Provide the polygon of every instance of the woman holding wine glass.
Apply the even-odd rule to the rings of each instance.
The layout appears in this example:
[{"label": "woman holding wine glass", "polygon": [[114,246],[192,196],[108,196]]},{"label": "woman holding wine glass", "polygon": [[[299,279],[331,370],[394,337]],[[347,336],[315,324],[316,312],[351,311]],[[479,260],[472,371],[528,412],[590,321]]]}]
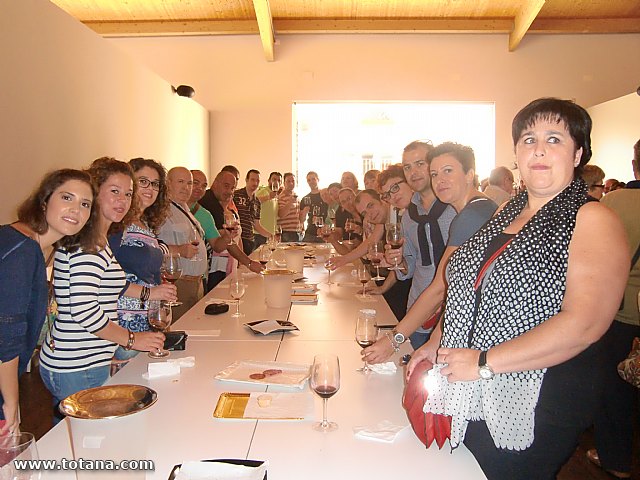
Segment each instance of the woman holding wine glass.
[{"label": "woman holding wine glass", "polygon": [[[165,333],[170,326],[172,321],[171,308],[169,303],[162,301],[151,301],[148,312],[148,322],[153,331]],[[169,356],[171,353],[163,348],[160,349],[149,351],[148,356],[155,359],[162,358]]]},{"label": "woman holding wine glass", "polygon": [[316,355],[311,369],[310,386],[323,400],[323,420],[313,425],[314,430],[325,432],[335,431],[338,427],[337,423],[327,421],[327,403],[329,398],[336,394],[340,387],[340,371],[339,360],[336,355]]},{"label": "woman holding wine glass", "polygon": [[[119,325],[133,332],[142,332],[151,330],[148,320],[149,301],[164,300],[176,305],[177,293],[175,285],[175,274],[166,270],[165,258],[169,253],[168,247],[157,238],[157,232],[166,219],[169,209],[169,200],[167,196],[166,171],[161,164],[151,159],[135,158],[129,161],[137,185],[136,194],[138,209],[133,210],[126,222],[113,223],[109,237],[109,245],[125,273],[128,287],[124,294],[118,299],[118,321]],[[124,362],[137,355],[138,351],[119,346],[114,355],[118,368],[123,367]]]},{"label": "woman holding wine glass", "polygon": [[[79,247],[56,250],[54,262],[54,288],[58,305],[58,315],[47,336],[40,353],[40,374],[55,403],[80,390],[100,386],[109,378],[111,360],[118,345],[142,351],[156,350],[163,346],[164,334],[151,332],[134,332],[121,327],[117,322],[117,300],[126,286],[125,274],[113,253],[107,240],[107,235],[112,223],[123,222],[128,225],[130,217],[126,217],[135,198],[137,183],[131,167],[127,163],[104,157],[93,162],[88,171],[97,190],[98,217],[96,223],[97,239],[90,244]],[[130,216],[135,217],[135,204]]]},{"label": "woman holding wine glass", "polygon": [[475,157],[472,148],[446,142],[429,153],[430,165],[433,188],[436,195],[442,202],[452,205],[459,213],[451,223],[447,246],[439,264],[433,281],[420,295],[390,335],[379,339],[374,345],[364,350],[369,363],[380,363],[387,360],[411,334],[436,312],[444,300],[446,291],[444,273],[450,257],[457,249],[489,220],[498,207],[494,202],[476,189],[475,182]]}]

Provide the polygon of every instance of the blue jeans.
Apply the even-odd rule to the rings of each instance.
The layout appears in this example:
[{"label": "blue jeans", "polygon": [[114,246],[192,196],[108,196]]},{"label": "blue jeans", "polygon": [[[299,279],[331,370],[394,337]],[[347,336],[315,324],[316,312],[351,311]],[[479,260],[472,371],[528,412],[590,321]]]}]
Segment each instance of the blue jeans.
[{"label": "blue jeans", "polygon": [[432,331],[424,332],[417,331],[409,336],[409,340],[414,350],[416,350],[423,345],[428,341],[431,335]]},{"label": "blue jeans", "polygon": [[129,360],[133,358],[139,354],[140,352],[136,350],[127,350],[123,347],[119,345],[114,354],[114,359],[119,360]]},{"label": "blue jeans", "polygon": [[[110,369],[109,365],[91,368],[79,371],[62,373],[48,370],[40,363],[40,374],[44,384],[51,393],[53,397],[54,408],[61,401],[70,395],[84,389],[101,386],[106,382],[109,377]],[[54,424],[58,423],[62,417],[54,415]]]}]

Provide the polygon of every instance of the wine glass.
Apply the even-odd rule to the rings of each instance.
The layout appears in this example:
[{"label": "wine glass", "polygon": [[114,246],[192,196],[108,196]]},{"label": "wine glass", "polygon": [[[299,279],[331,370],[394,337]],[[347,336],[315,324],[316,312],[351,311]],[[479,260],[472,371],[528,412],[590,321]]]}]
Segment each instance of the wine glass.
[{"label": "wine glass", "polygon": [[243,296],[245,292],[245,285],[243,277],[240,273],[236,272],[236,274],[231,277],[230,284],[229,288],[230,296],[237,301],[236,306],[236,312],[231,316],[234,318],[240,318],[245,316],[244,314],[240,313],[239,308],[240,300]]},{"label": "wine glass", "polygon": [[330,254],[327,260],[324,265],[325,269],[327,269],[328,273],[327,285],[332,285],[334,282],[331,281],[331,276],[330,278],[331,272],[330,265],[332,260],[335,258],[335,254],[331,253],[333,254]]},{"label": "wine glass", "polygon": [[[161,276],[163,281],[168,283],[175,284],[178,279],[182,276],[182,269],[179,262],[180,258],[179,254],[171,252],[163,256],[163,264],[161,268]],[[168,305],[171,306],[177,306],[182,305],[182,302],[169,302]]]},{"label": "wine glass", "polygon": [[316,423],[312,426],[315,430],[325,432],[336,430],[339,426],[334,422],[327,422],[327,405],[328,399],[336,393],[340,387],[340,373],[339,360],[336,355],[316,355],[311,369],[310,386],[323,400],[323,421]]},{"label": "wine glass", "polygon": [[266,266],[271,256],[272,251],[270,247],[271,246],[263,245],[260,247],[259,256],[259,262],[264,266]]},{"label": "wine glass", "polygon": [[352,219],[348,219],[345,221],[345,225],[344,229],[348,234],[348,239],[344,242],[350,245],[354,243],[351,239],[351,234],[355,229],[355,225],[353,220]]},{"label": "wine glass", "polygon": [[326,243],[333,232],[334,231],[334,227],[328,223],[326,224],[322,223],[324,224],[319,227],[319,232],[320,236],[323,240]]},{"label": "wine glass", "polygon": [[[397,223],[390,223],[386,225],[386,239],[390,246],[394,249],[398,249],[402,246],[403,242],[403,233],[402,229],[401,224]],[[401,270],[396,259],[395,264],[390,270],[394,270],[397,271]]]},{"label": "wine glass", "polygon": [[[282,235],[282,227],[279,225],[278,224],[275,228],[274,237],[274,247],[277,247],[277,243],[278,245],[281,241]],[[272,249],[275,250],[275,249],[276,248]]]},{"label": "wine glass", "polygon": [[[201,236],[197,229],[194,225],[192,225],[188,234],[188,242],[192,245],[198,247],[201,240]],[[198,261],[202,260],[202,258],[199,251],[189,260]]]},{"label": "wine glass", "polygon": [[371,279],[375,281],[380,281],[386,279],[380,275],[379,270],[380,264],[384,255],[382,242],[375,242],[370,245],[368,253],[369,253],[369,258],[371,262],[376,268],[376,276]]},{"label": "wine glass", "polygon": [[225,211],[224,216],[224,223],[223,227],[230,233],[230,238],[228,246],[234,245],[233,237],[233,233],[237,228],[238,224],[238,220],[232,211]]},{"label": "wine glass", "polygon": [[369,298],[369,295],[366,294],[366,285],[370,279],[370,276],[366,264],[362,264],[358,266],[357,273],[357,277],[360,283],[362,284],[363,288],[360,298]]},{"label": "wine glass", "polygon": [[12,460],[23,460],[28,461],[35,460],[39,460],[38,452],[35,439],[33,434],[26,432],[21,432],[0,437],[0,479],[5,480],[35,480],[40,479],[42,473],[38,470],[27,470],[17,469]]},{"label": "wine glass", "polygon": [[[378,333],[378,329],[375,316],[377,311],[370,309],[363,309],[359,311],[355,329],[355,339],[359,346],[363,348],[363,349],[374,344],[377,339]],[[365,357],[363,367],[356,370],[367,374],[370,370]]]},{"label": "wine glass", "polygon": [[[148,312],[148,322],[154,331],[164,332],[169,328],[172,318],[171,306],[167,302],[159,301],[154,301],[155,305],[150,308]],[[163,358],[169,356],[170,352],[164,349],[158,349],[157,351],[148,351],[148,356],[152,358]]]}]

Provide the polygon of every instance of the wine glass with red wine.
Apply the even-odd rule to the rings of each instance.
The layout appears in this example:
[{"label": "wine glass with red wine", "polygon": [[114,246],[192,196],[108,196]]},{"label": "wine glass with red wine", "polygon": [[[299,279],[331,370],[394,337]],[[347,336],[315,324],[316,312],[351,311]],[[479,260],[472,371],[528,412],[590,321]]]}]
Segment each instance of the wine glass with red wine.
[{"label": "wine glass with red wine", "polygon": [[[386,239],[392,249],[399,249],[403,244],[403,234],[402,227],[400,223],[387,223],[386,226]],[[393,270],[397,271],[402,270],[398,265],[397,259],[395,260],[395,265],[389,270]]]},{"label": "wine glass with red wine", "polygon": [[339,360],[336,355],[331,355],[323,354],[315,356],[311,371],[310,386],[323,400],[323,420],[314,424],[313,428],[318,431],[327,432],[338,429],[337,423],[327,421],[327,405],[328,399],[334,395],[340,389],[340,373]]},{"label": "wine glass with red wine", "polygon": [[[359,311],[355,329],[355,339],[359,346],[364,349],[372,345],[376,342],[378,334],[378,328],[376,322],[376,311],[372,309],[363,309]],[[363,367],[356,370],[364,373],[368,373],[370,369],[365,358]]]},{"label": "wine glass with red wine", "polygon": [[227,210],[224,214],[224,222],[223,227],[228,231],[230,235],[230,239],[228,244],[229,246],[234,245],[233,237],[235,230],[237,230],[239,222],[237,218],[233,212]]},{"label": "wine glass with red wine", "polygon": [[376,276],[371,279],[375,281],[381,281],[386,279],[380,275],[379,270],[380,264],[384,255],[384,252],[382,242],[375,242],[370,245],[368,252],[371,263],[376,267]]},{"label": "wine glass with red wine", "polygon": [[[175,284],[178,279],[182,276],[182,269],[179,262],[180,256],[179,254],[171,252],[163,256],[163,264],[161,268],[161,277],[163,281],[168,283]],[[168,306],[175,306],[182,305],[182,302],[168,302]]]},{"label": "wine glass with red wine", "polygon": [[[153,330],[163,332],[167,330],[171,323],[172,317],[171,312],[171,308],[168,303],[159,301],[154,303],[157,304],[148,310],[148,320],[149,324]],[[170,352],[164,349],[158,349],[157,351],[148,351],[148,356],[152,358],[163,358],[169,356]]]}]

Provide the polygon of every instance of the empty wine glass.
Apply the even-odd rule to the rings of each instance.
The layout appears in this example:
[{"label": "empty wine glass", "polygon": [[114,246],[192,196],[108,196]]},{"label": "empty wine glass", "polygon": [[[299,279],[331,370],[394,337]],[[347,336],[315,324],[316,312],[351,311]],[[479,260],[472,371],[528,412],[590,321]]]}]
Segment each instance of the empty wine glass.
[{"label": "empty wine glass", "polygon": [[[403,242],[403,233],[402,229],[401,224],[397,223],[387,223],[386,226],[386,239],[390,246],[394,249],[398,249],[402,246]],[[402,269],[398,265],[397,259],[395,261],[395,265],[389,270],[393,270],[398,271]]]},{"label": "empty wine glass", "polygon": [[375,242],[370,245],[368,252],[370,261],[376,268],[376,276],[371,279],[375,281],[380,281],[386,279],[380,275],[379,270],[380,264],[384,255],[383,246],[382,242]]},{"label": "empty wine glass", "polygon": [[338,427],[337,423],[327,421],[327,405],[328,399],[336,393],[340,387],[340,371],[339,360],[336,355],[316,355],[311,369],[310,386],[323,400],[323,421],[316,423],[312,426],[315,430],[325,432],[336,430]]},{"label": "empty wine glass", "polygon": [[39,460],[38,452],[35,439],[33,434],[26,432],[21,432],[0,437],[0,480],[35,480],[40,479],[41,475],[39,470],[25,470],[16,468],[13,462],[15,460]]},{"label": "empty wine glass", "polygon": [[[160,301],[152,301],[148,313],[148,322],[154,331],[165,332],[169,327],[172,320],[172,314],[170,305],[166,302]],[[148,351],[148,356],[152,358],[163,358],[169,356],[170,352],[164,349],[158,349],[157,351]]]},{"label": "empty wine glass", "polygon": [[274,247],[277,247],[277,243],[278,245],[281,241],[282,235],[282,227],[279,225],[278,224],[275,228],[274,237],[274,243],[275,241]]},{"label": "empty wine glass", "polygon": [[242,276],[239,272],[235,272],[237,273],[231,277],[229,289],[231,297],[237,301],[236,306],[236,312],[231,316],[234,318],[240,318],[245,316],[244,314],[240,313],[239,308],[240,300],[245,293],[245,285],[244,280]]},{"label": "empty wine glass", "polygon": [[369,296],[366,292],[366,285],[370,279],[370,275],[367,268],[366,264],[362,264],[358,266],[357,272],[357,276],[358,280],[362,285],[363,290],[361,295],[360,293],[360,298],[369,298]]},{"label": "empty wine glass", "polygon": [[[173,284],[182,276],[182,269],[180,265],[180,254],[170,252],[163,256],[163,264],[161,268],[161,277],[163,281]],[[168,306],[177,306],[182,305],[182,302],[169,302]]]},{"label": "empty wine glass", "polygon": [[[378,333],[378,328],[376,322],[376,311],[372,309],[363,309],[359,311],[355,329],[355,339],[359,346],[363,348],[363,349],[374,344],[377,339]],[[364,373],[368,373],[370,369],[365,358],[363,367],[356,370]]]},{"label": "empty wine glass", "polygon": [[335,258],[335,254],[331,253],[333,254],[330,254],[327,260],[324,265],[325,268],[328,272],[328,278],[326,284],[331,286],[334,282],[331,281],[331,267],[330,269],[331,261]]}]

